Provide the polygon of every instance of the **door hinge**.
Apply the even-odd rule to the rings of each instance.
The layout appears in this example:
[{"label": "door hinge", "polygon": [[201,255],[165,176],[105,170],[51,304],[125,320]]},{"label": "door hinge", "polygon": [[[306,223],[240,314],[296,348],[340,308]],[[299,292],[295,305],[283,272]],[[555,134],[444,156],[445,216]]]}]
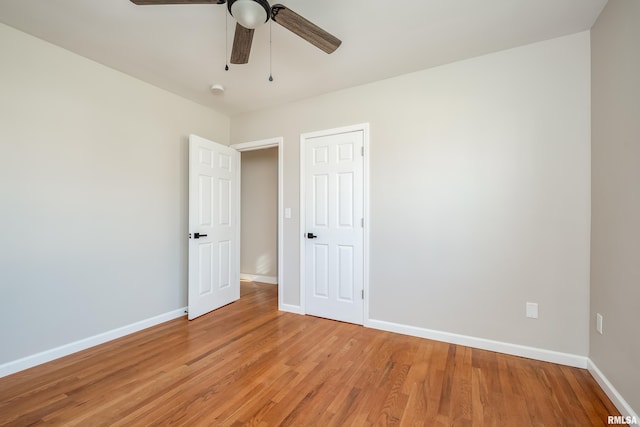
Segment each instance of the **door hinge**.
[{"label": "door hinge", "polygon": [[364,218],[361,218],[361,226],[363,229],[364,225]]},{"label": "door hinge", "polygon": [[362,146],[361,149],[361,155],[364,156],[364,146]]},{"label": "door hinge", "polygon": [[364,288],[361,292],[361,297],[364,301]]}]

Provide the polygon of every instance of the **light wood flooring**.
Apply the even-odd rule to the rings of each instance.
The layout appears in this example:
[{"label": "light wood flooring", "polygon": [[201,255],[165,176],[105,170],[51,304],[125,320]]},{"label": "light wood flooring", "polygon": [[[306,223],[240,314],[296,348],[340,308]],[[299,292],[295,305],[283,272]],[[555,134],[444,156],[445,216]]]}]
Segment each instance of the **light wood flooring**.
[{"label": "light wood flooring", "polygon": [[241,300],[193,321],[178,319],[22,372],[0,379],[0,425],[129,426],[171,425],[204,426],[366,426],[370,425],[435,426],[606,426],[607,416],[619,414],[588,371],[434,341],[394,334],[339,322],[277,311],[277,286],[243,282]]}]

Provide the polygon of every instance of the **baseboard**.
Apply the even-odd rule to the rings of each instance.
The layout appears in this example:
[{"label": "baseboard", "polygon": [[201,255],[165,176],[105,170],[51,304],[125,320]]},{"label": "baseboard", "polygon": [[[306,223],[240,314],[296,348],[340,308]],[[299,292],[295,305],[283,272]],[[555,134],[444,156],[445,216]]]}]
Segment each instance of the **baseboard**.
[{"label": "baseboard", "polygon": [[240,273],[240,280],[247,281],[258,282],[270,284],[274,284],[274,285],[278,284],[278,280],[276,276],[267,276],[250,274],[244,273]]},{"label": "baseboard", "polygon": [[640,422],[640,418],[617,390],[604,375],[591,359],[588,359],[588,368],[587,368],[597,382],[623,416],[632,418]]},{"label": "baseboard", "polygon": [[137,322],[83,339],[32,355],[0,365],[0,378],[72,354],[89,348],[136,332],[185,315],[186,311],[186,307],[179,309]]},{"label": "baseboard", "polygon": [[278,307],[279,311],[282,311],[291,313],[304,315],[305,314],[303,311],[301,306],[297,305],[292,305],[288,304],[280,303]]},{"label": "baseboard", "polygon": [[582,368],[587,368],[587,357],[578,355],[531,347],[474,337],[416,327],[378,320],[368,319],[364,326],[387,331],[455,344],[517,356],[575,367]]}]

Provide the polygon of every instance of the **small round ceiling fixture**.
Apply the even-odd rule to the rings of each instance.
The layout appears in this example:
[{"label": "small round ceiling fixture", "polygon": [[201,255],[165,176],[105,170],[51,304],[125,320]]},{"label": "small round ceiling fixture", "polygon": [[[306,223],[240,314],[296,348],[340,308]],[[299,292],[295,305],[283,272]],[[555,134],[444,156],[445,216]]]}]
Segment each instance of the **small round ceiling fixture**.
[{"label": "small round ceiling fixture", "polygon": [[225,89],[224,88],[221,84],[213,84],[210,89],[214,94],[219,95],[223,94]]}]

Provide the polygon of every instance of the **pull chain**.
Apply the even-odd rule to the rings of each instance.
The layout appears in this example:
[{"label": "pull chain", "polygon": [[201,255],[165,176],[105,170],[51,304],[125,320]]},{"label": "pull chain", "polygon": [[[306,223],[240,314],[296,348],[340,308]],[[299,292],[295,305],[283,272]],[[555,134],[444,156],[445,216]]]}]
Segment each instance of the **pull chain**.
[{"label": "pull chain", "polygon": [[229,58],[228,51],[228,15],[225,10],[225,71],[229,71],[228,58]]},{"label": "pull chain", "polygon": [[269,79],[267,79],[271,82],[273,82],[272,69],[272,20],[269,20]]}]

